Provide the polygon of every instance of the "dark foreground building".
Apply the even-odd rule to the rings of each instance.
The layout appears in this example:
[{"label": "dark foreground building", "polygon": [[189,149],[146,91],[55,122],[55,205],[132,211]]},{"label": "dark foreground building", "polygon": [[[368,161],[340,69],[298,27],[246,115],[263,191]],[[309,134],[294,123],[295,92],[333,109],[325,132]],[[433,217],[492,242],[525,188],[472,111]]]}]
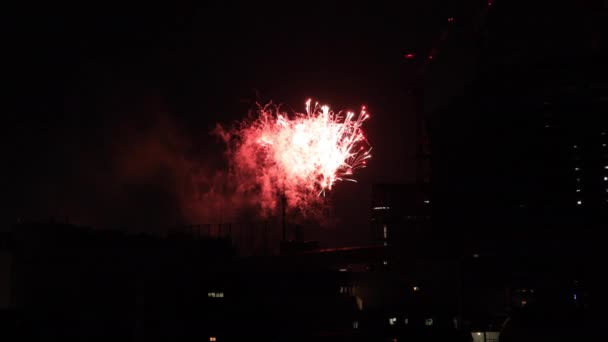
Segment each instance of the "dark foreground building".
[{"label": "dark foreground building", "polygon": [[420,282],[421,271],[408,278],[397,274],[383,263],[389,256],[384,245],[351,248],[296,250],[281,256],[237,257],[228,238],[204,238],[188,234],[177,234],[164,237],[95,230],[63,224],[17,225],[13,232],[2,236],[2,256],[10,256],[2,270],[6,306],[2,310],[2,334],[9,340],[104,341],[108,340],[141,341],[231,341],[254,340],[283,341],[368,341],[409,339],[467,341],[470,334],[455,322],[456,306],[445,301],[433,287],[433,282]]}]

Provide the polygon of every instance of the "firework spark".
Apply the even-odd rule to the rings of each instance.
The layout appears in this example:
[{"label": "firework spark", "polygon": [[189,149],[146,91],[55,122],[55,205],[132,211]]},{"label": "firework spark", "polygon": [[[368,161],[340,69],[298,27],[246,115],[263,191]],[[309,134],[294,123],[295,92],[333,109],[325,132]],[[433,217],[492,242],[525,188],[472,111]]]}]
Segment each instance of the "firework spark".
[{"label": "firework spark", "polygon": [[[367,159],[371,158],[371,148],[361,129],[364,122],[369,116],[364,106],[358,115],[352,112],[335,113],[327,106],[320,106],[308,99],[305,113],[295,113],[291,118],[277,107],[272,105],[260,107],[255,118],[242,122],[234,129],[227,131],[220,128],[221,133],[228,145],[233,171],[240,175],[240,179],[247,177],[255,179],[253,188],[271,200],[268,209],[276,206],[276,193],[284,193],[290,207],[303,207],[332,188],[337,181],[347,180],[354,181],[352,177],[356,169],[365,167]],[[251,188],[252,182],[243,182],[247,188]]]}]

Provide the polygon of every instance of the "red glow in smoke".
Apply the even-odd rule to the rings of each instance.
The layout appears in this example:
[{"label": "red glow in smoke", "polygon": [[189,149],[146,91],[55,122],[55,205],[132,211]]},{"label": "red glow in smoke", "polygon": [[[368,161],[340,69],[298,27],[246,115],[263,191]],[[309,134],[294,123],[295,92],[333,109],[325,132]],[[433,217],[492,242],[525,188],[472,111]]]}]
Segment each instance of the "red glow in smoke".
[{"label": "red glow in smoke", "polygon": [[371,158],[370,152],[371,148],[360,127],[369,116],[364,107],[358,115],[352,112],[334,113],[326,106],[320,106],[307,100],[305,113],[295,113],[291,118],[274,106],[268,105],[259,109],[256,118],[241,122],[237,127],[227,131],[220,127],[219,132],[228,145],[228,155],[241,191],[250,193],[254,191],[259,196],[263,208],[273,210],[277,205],[277,197],[284,192],[289,207],[305,208],[319,201],[319,196],[332,188],[336,181],[346,180],[354,181],[351,177],[356,169],[364,167],[367,159]]}]

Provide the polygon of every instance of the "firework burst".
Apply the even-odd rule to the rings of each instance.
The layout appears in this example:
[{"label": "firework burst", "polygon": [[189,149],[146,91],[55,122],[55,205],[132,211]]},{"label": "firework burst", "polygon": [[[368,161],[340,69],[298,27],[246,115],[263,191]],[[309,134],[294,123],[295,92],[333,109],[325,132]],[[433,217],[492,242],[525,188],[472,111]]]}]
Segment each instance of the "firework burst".
[{"label": "firework burst", "polygon": [[243,183],[242,191],[250,191],[254,189],[267,199],[269,204],[264,206],[271,209],[276,206],[276,194],[285,193],[289,207],[305,207],[314,202],[327,191],[332,189],[336,182],[344,180],[355,181],[352,177],[355,170],[366,166],[367,159],[371,158],[371,148],[360,127],[370,117],[363,106],[358,116],[353,112],[335,113],[327,106],[321,106],[308,99],[305,113],[295,113],[290,117],[276,106],[268,105],[259,108],[256,117],[240,123],[231,130],[218,129],[227,143],[233,171]]}]

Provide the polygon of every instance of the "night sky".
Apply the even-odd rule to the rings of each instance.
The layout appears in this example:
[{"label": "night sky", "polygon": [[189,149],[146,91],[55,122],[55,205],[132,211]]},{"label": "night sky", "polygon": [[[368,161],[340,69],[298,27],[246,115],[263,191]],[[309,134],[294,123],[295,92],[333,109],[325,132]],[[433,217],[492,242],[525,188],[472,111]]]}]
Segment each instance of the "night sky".
[{"label": "night sky", "polygon": [[[209,133],[217,123],[229,123],[245,117],[256,101],[284,103],[286,107],[302,111],[305,99],[311,96],[334,107],[356,110],[366,104],[373,117],[365,127],[374,149],[372,162],[356,176],[360,183],[340,183],[329,196],[335,210],[336,227],[320,231],[310,230],[308,237],[322,240],[326,245],[364,242],[368,237],[369,193],[374,182],[405,182],[413,180],[414,126],[412,104],[405,89],[413,70],[402,57],[408,52],[426,55],[438,40],[448,17],[471,15],[474,11],[464,8],[450,8],[439,1],[402,1],[399,5],[303,3],[263,4],[251,1],[246,5],[220,1],[199,7],[191,5],[80,8],[36,7],[7,10],[3,19],[5,67],[4,78],[10,88],[3,129],[8,151],[4,159],[8,173],[2,219],[8,226],[17,220],[45,220],[52,217],[97,227],[124,227],[131,230],[152,230],[177,223],[200,223],[189,211],[189,187],[193,178],[211,180],[226,167],[221,143]],[[459,58],[466,59],[466,49]]]}]

